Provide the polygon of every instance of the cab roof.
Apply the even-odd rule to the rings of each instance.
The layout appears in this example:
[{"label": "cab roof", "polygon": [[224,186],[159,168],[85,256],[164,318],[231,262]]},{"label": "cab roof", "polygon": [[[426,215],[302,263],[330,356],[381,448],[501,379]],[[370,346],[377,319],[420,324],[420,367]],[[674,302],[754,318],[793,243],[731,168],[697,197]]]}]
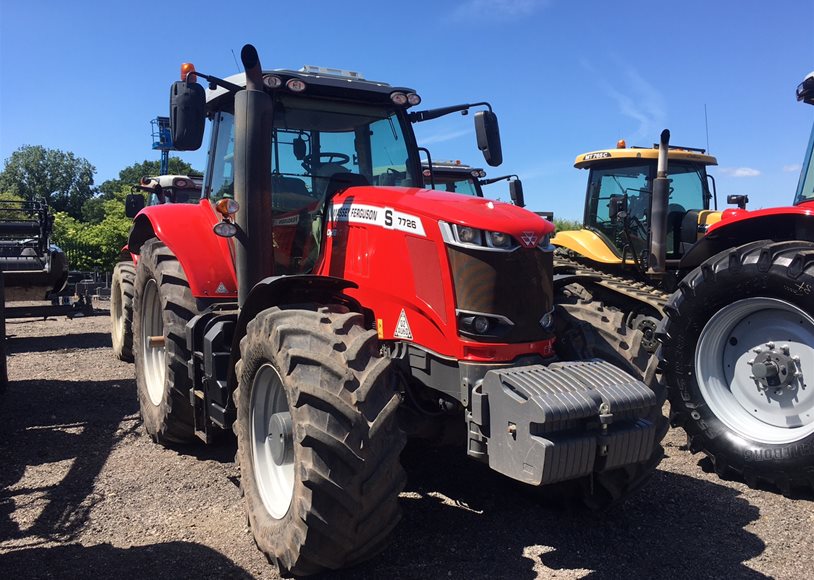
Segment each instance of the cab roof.
[{"label": "cab roof", "polygon": [[[307,70],[294,71],[285,69],[263,70],[263,78],[272,75],[280,78],[282,82],[278,88],[270,88],[266,85],[266,91],[296,94],[307,96],[329,97],[368,102],[379,102],[391,104],[390,96],[393,92],[414,93],[414,90],[406,87],[395,87],[383,82],[366,80],[359,75],[353,76],[345,76]],[[214,89],[206,89],[206,100],[208,108],[215,109],[218,102],[231,91],[217,85]],[[291,79],[299,79],[306,83],[306,89],[299,93],[295,93],[287,88],[286,83]],[[246,73],[239,73],[223,79],[242,88],[246,86]],[[308,67],[313,70],[319,67]],[[410,105],[404,105],[405,110]]]},{"label": "cab roof", "polygon": [[[574,164],[575,168],[588,168],[620,160],[639,159],[656,162],[658,158],[658,145],[648,148],[639,147],[623,148],[617,148],[598,150],[582,154],[576,157]],[[668,151],[668,161],[673,160],[689,161],[702,164],[706,166],[718,164],[716,158],[708,154],[702,149],[696,149],[684,147],[675,147],[671,146]]]}]

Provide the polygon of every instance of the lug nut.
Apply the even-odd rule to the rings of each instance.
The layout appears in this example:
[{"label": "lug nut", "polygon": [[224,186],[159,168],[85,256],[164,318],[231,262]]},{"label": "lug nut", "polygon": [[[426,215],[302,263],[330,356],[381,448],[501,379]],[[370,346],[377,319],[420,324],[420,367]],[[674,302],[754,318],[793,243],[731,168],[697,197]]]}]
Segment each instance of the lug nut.
[{"label": "lug nut", "polygon": [[781,346],[783,353],[788,355],[790,351],[790,348],[788,344],[785,344]]},{"label": "lug nut", "polygon": [[759,354],[763,351],[762,350],[760,347],[757,347],[753,349],[753,351],[754,353]]},{"label": "lug nut", "polygon": [[755,363],[755,359],[751,359],[747,361],[747,363],[750,367],[751,366]]},{"label": "lug nut", "polygon": [[767,346],[769,350],[773,350],[775,347],[775,343],[770,341],[771,342],[766,343],[766,347]]}]

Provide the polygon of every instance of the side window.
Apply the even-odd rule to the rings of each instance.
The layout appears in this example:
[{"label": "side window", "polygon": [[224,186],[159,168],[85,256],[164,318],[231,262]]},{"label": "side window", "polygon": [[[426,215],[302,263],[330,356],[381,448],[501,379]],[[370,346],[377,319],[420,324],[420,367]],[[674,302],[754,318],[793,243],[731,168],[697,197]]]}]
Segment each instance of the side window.
[{"label": "side window", "polygon": [[378,185],[415,187],[420,185],[409,178],[407,167],[408,154],[406,145],[394,114],[386,118],[377,120],[369,125],[373,183]]},{"label": "side window", "polygon": [[670,186],[669,205],[672,206],[674,211],[679,211],[677,207],[681,207],[683,211],[704,209],[704,187],[701,172],[692,166],[674,165],[667,170],[671,181]]},{"label": "side window", "polygon": [[218,114],[217,124],[218,130],[212,164],[210,168],[212,172],[211,179],[208,180],[210,189],[209,195],[212,199],[216,200],[226,196],[234,196],[234,131],[233,116],[226,112],[222,112]]}]

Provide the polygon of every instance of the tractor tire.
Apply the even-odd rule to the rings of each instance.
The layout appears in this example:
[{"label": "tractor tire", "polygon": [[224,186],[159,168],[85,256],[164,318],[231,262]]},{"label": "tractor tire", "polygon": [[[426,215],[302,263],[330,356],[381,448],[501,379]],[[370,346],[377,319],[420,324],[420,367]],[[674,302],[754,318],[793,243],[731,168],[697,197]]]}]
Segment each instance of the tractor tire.
[{"label": "tractor tire", "polygon": [[663,367],[670,394],[672,424],[687,431],[689,450],[709,455],[716,472],[723,477],[730,469],[740,475],[750,487],[770,483],[788,495],[797,487],[814,488],[814,243],[799,241],[781,242],[759,241],[721,252],[687,275],[665,308],[666,316],[659,331],[663,346]]},{"label": "tractor tire", "polygon": [[118,359],[127,362],[134,362],[133,347],[133,310],[134,288],[136,270],[133,262],[118,262],[114,268],[111,283],[111,304],[110,308],[111,320],[111,337],[114,354]]},{"label": "tractor tire", "polygon": [[8,382],[7,359],[6,321],[5,314],[5,296],[4,275],[0,270],[0,394],[6,390]]},{"label": "tractor tire", "polygon": [[653,453],[647,460],[610,471],[597,473],[577,481],[560,484],[566,492],[588,508],[596,510],[605,509],[624,499],[642,487],[654,473],[664,454],[661,442],[669,428],[669,423],[662,410],[666,397],[666,390],[657,373],[658,359],[644,349],[642,332],[626,326],[624,312],[606,307],[601,303],[584,299],[588,295],[580,285],[568,285],[557,297],[557,309],[555,315],[557,335],[557,354],[564,360],[602,359],[620,368],[646,384],[656,395],[656,403],[647,419],[656,426],[656,439]]},{"label": "tractor tire", "polygon": [[[136,269],[134,303],[134,350],[136,382],[142,420],[146,431],[159,444],[186,443],[194,438],[194,419],[189,397],[187,362],[190,353],[186,347],[185,324],[198,313],[196,302],[192,295],[183,269],[173,254],[162,242],[154,238],[147,241],[141,248],[141,256]],[[151,344],[150,336],[162,346]]]},{"label": "tractor tire", "polygon": [[379,356],[376,331],[363,328],[363,316],[338,306],[298,306],[293,309],[270,308],[260,313],[249,325],[241,344],[241,358],[236,367],[238,387],[233,395],[238,414],[234,427],[237,438],[241,485],[256,544],[283,573],[303,575],[350,566],[373,557],[387,546],[389,535],[400,519],[398,497],[406,481],[399,457],[406,439],[398,426],[396,414],[400,401],[390,360]]}]

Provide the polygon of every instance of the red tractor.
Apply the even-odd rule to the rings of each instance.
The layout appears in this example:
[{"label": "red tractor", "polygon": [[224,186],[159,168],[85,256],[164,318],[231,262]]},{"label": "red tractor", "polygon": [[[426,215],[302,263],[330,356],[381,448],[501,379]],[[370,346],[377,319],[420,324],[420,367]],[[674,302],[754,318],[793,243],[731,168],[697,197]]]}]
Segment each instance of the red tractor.
[{"label": "red tractor", "polygon": [[[469,456],[514,479],[536,487],[562,482],[590,505],[614,502],[640,486],[658,463],[667,420],[661,414],[663,396],[652,371],[641,374],[648,384],[602,360],[565,361],[556,352],[551,224],[532,213],[509,204],[425,189],[412,124],[483,105],[474,117],[479,147],[489,165],[499,165],[502,157],[496,116],[486,102],[410,112],[421,100],[413,90],[365,80],[357,73],[315,68],[263,72],[255,49],[247,45],[240,54],[247,72],[224,80],[184,67],[170,94],[173,143],[181,151],[200,147],[206,116],[213,122],[203,197],[198,205],[160,205],[144,208],[135,219],[128,246],[139,257],[135,281],[134,340],[138,395],[145,429],[159,444],[210,441],[229,428],[236,432],[242,484],[249,521],[258,547],[284,571],[302,575],[351,565],[378,554],[401,516],[398,497],[406,478],[399,457],[407,435],[435,437],[448,426],[459,427],[457,440]],[[591,343],[590,329],[582,328],[574,343],[562,342],[560,351],[600,352],[603,345]],[[209,82],[207,94],[195,77]]]}]

